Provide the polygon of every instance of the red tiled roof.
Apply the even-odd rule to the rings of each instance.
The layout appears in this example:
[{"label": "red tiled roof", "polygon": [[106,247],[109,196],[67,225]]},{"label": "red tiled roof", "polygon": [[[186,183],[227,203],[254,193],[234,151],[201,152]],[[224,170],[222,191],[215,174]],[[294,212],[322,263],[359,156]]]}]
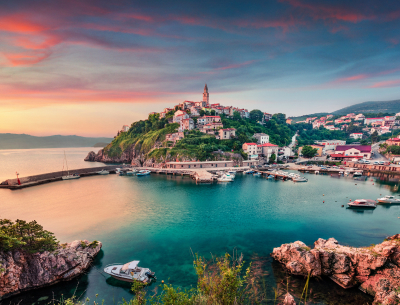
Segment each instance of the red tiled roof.
[{"label": "red tiled roof", "polygon": [[250,145],[258,145],[255,143],[245,143],[243,144]]},{"label": "red tiled roof", "polygon": [[384,118],[365,118],[368,120],[378,120],[376,119],[384,120]]},{"label": "red tiled roof", "polygon": [[369,145],[338,145],[335,151],[345,151],[353,148],[359,150],[361,152],[371,152],[371,146]]},{"label": "red tiled roof", "polygon": [[271,143],[265,143],[260,146],[267,147],[278,147],[278,145],[275,145]]}]

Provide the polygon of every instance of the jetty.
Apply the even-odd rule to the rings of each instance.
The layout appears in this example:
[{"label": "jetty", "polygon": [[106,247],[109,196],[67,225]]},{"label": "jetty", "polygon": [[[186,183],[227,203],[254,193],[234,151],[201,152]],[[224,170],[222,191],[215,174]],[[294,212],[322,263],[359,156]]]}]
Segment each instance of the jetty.
[{"label": "jetty", "polygon": [[[42,174],[24,177],[19,177],[20,185],[17,178],[7,180],[0,183],[0,188],[4,188],[14,190],[30,187],[38,185],[45,184],[58,181],[62,181],[62,176],[68,175],[66,171],[60,171],[56,172]],[[81,177],[87,177],[91,176],[98,175],[98,172],[104,169],[110,172],[110,174],[115,174],[117,168],[125,168],[128,166],[116,165],[105,166],[99,167],[93,167],[89,168],[73,169],[69,170],[70,174],[78,173]]]}]

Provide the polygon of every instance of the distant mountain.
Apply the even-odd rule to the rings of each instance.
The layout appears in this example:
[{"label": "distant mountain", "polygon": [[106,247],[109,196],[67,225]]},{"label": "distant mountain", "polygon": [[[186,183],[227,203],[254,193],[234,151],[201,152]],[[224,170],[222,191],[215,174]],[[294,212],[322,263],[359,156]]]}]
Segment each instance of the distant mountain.
[{"label": "distant mountain", "polygon": [[57,148],[80,147],[92,147],[99,143],[109,143],[114,139],[110,138],[101,137],[97,138],[83,137],[73,135],[69,136],[56,135],[52,136],[40,137],[23,134],[0,133],[0,149],[22,149],[45,148]]},{"label": "distant mountain", "polygon": [[368,102],[364,102],[340,109],[334,112],[332,112],[332,114],[339,115],[344,115],[350,113],[396,113],[400,112],[400,100],[396,100],[392,101],[388,101]]}]

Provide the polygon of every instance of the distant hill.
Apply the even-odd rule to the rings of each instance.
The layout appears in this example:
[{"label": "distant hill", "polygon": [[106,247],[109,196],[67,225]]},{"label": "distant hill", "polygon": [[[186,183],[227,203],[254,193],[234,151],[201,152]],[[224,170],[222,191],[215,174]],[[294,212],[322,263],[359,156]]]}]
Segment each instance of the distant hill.
[{"label": "distant hill", "polygon": [[69,136],[56,135],[52,136],[40,137],[23,134],[0,133],[0,149],[22,149],[45,148],[57,148],[80,147],[93,147],[99,143],[109,143],[114,139],[110,138],[101,137],[97,138],[83,137],[73,135]]},{"label": "distant hill", "polygon": [[332,114],[339,115],[344,115],[350,113],[396,113],[400,112],[400,100],[395,100],[393,101],[388,101],[368,102],[364,102],[340,109],[332,113]]}]

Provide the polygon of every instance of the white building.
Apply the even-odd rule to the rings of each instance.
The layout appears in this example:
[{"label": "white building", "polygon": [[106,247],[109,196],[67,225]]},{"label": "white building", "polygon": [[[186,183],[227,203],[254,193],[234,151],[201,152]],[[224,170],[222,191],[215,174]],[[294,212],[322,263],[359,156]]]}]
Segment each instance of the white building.
[{"label": "white building", "polygon": [[262,144],[269,143],[269,135],[268,135],[264,133],[256,133],[252,136],[257,139],[257,144]]},{"label": "white building", "polygon": [[252,158],[258,158],[258,156],[257,143],[244,143],[242,146],[243,151],[247,154],[249,159]]},{"label": "white building", "polygon": [[190,118],[186,118],[188,119],[182,119],[180,122],[180,126],[179,131],[192,130],[194,129],[194,120]]},{"label": "white building", "polygon": [[258,153],[263,155],[263,156],[267,158],[267,160],[268,162],[272,154],[275,154],[276,158],[275,160],[277,160],[278,156],[279,148],[278,146],[270,143],[266,143],[258,145]]},{"label": "white building", "polygon": [[221,117],[219,116],[202,116],[204,117],[200,117],[197,122],[199,123],[197,124],[203,125],[215,122],[221,122]]},{"label": "white building", "polygon": [[130,128],[129,125],[123,125],[121,132],[122,131],[123,132],[127,132],[129,129]]},{"label": "white building", "polygon": [[182,120],[190,118],[189,117],[189,116],[186,112],[182,111],[182,114],[176,114],[181,111],[177,111],[174,115],[173,120],[174,123],[180,123]]},{"label": "white building", "polygon": [[355,139],[362,139],[363,135],[363,133],[351,133],[349,136],[350,138]]}]

